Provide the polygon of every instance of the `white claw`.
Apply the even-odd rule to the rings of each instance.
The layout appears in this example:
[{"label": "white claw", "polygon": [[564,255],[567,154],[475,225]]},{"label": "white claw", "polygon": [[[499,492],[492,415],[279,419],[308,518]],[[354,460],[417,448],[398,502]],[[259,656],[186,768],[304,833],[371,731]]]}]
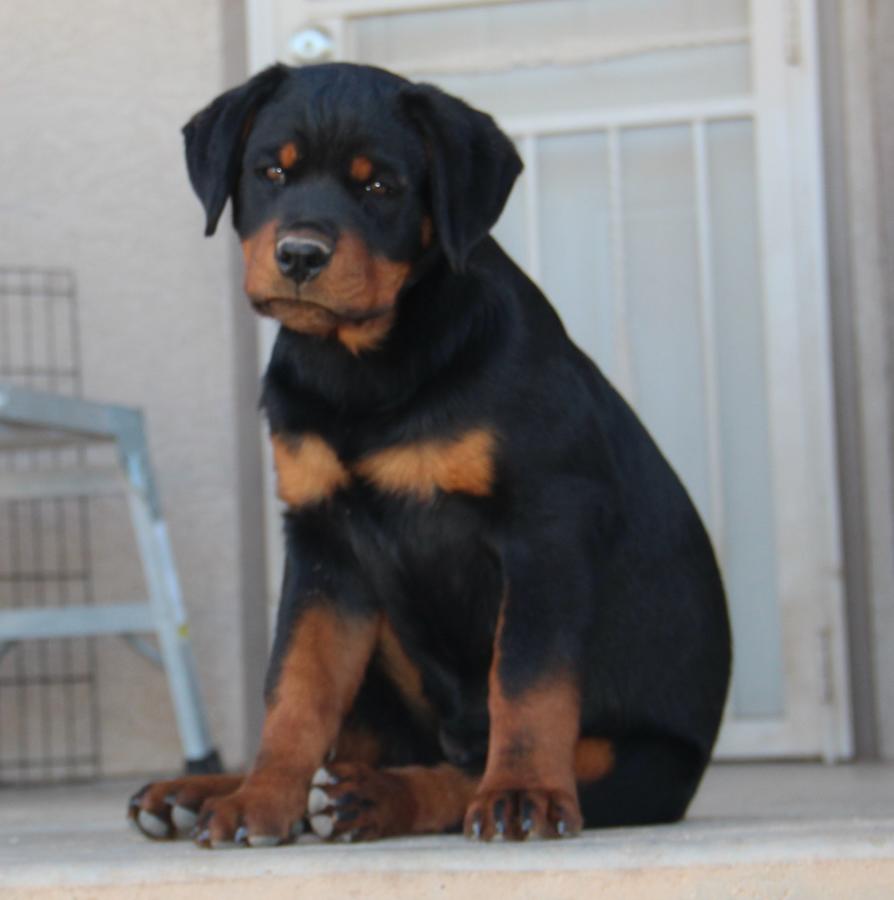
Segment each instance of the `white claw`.
[{"label": "white claw", "polygon": [[280,842],[280,838],[272,835],[249,835],[246,840],[251,848],[260,848],[277,846]]},{"label": "white claw", "polygon": [[334,830],[334,816],[319,814],[310,817],[310,824],[312,829],[317,836],[323,839],[329,838]]},{"label": "white claw", "polygon": [[324,768],[319,768],[314,774],[311,783],[312,786],[323,786],[335,784],[338,781]]},{"label": "white claw", "polygon": [[153,837],[158,838],[165,838],[168,834],[169,829],[167,824],[161,819],[152,813],[146,810],[141,810],[138,815],[139,824],[142,830]]},{"label": "white claw", "polygon": [[312,787],[308,797],[307,813],[312,816],[319,813],[328,808],[331,804],[329,796],[320,787]]},{"label": "white claw", "polygon": [[187,832],[191,830],[195,824],[198,817],[197,813],[182,806],[174,805],[171,811],[171,819],[174,826],[179,832]]}]

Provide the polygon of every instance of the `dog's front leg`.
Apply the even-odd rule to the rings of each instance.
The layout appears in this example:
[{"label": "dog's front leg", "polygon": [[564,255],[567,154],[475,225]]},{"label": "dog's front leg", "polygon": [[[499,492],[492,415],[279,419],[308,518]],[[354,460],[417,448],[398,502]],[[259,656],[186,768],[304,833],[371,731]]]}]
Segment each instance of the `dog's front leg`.
[{"label": "dog's front leg", "polygon": [[288,842],[298,831],[304,816],[311,778],[336,740],[343,718],[354,700],[374,647],[379,624],[377,616],[344,611],[326,596],[315,594],[300,598],[287,622],[281,619],[274,665],[268,685],[267,710],[259,753],[249,774],[233,794],[206,800],[197,828],[196,840],[201,846],[215,847],[231,843],[264,846]]},{"label": "dog's front leg", "polygon": [[[496,626],[488,684],[489,738],[485,771],[465,815],[464,830],[470,839],[523,839],[533,837],[561,837],[577,833],[583,825],[577,792],[577,773],[581,749],[610,763],[611,746],[603,740],[581,748],[581,679],[585,658],[586,612],[594,586],[590,559],[571,552],[562,532],[541,534],[531,533],[507,541],[501,550],[504,579],[504,592]],[[588,771],[582,777],[593,778]]]},{"label": "dog's front leg", "polygon": [[499,838],[559,837],[578,833],[582,824],[574,772],[575,754],[579,734],[580,706],[578,687],[573,672],[556,668],[525,678],[520,685],[512,669],[519,661],[507,659],[506,644],[512,642],[511,602],[505,600],[498,625],[488,689],[490,727],[487,762],[484,775],[466,812],[464,830],[469,838],[488,840]]}]

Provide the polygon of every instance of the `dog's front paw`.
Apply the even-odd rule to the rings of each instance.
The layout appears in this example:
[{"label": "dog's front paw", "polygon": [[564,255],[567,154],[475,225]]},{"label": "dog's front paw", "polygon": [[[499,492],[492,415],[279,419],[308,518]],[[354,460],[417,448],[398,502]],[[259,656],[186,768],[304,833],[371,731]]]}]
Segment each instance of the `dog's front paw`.
[{"label": "dog's front paw", "polygon": [[314,775],[308,799],[307,813],[310,826],[316,835],[325,840],[357,841],[374,839],[410,832],[413,814],[413,800],[399,776],[370,767],[364,763],[331,763]]},{"label": "dog's front paw", "polygon": [[128,804],[128,817],[143,834],[154,839],[168,839],[187,836],[194,826],[204,802],[211,797],[229,794],[236,790],[242,782],[243,775],[199,775],[147,784],[131,797]]},{"label": "dog's front paw", "polygon": [[283,776],[282,778],[247,779],[234,793],[220,797],[212,797],[204,803],[192,833],[193,838],[199,846],[216,849],[238,846],[266,847],[289,843],[302,833],[307,791],[307,784],[301,779]]},{"label": "dog's front paw", "polygon": [[582,829],[582,818],[576,796],[568,791],[531,787],[512,787],[499,790],[480,790],[469,805],[464,822],[464,834],[470,839],[487,841],[507,839],[514,840],[566,837],[576,835]]}]

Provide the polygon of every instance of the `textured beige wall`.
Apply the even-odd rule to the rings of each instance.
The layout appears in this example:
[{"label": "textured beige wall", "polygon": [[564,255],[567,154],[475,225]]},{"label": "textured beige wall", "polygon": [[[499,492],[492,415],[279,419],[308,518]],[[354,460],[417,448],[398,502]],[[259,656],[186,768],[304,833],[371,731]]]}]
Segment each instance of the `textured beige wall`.
[{"label": "textured beige wall", "polygon": [[894,469],[894,373],[892,352],[894,328],[894,130],[894,4],[886,0],[818,0],[823,20],[824,106],[837,408],[853,695],[857,751],[862,755],[894,758]]},{"label": "textured beige wall", "polygon": [[[0,264],[69,265],[77,275],[86,390],[93,397],[143,406],[149,415],[151,442],[193,628],[200,673],[216,737],[230,763],[240,762],[257,729],[264,640],[253,324],[238,295],[231,238],[202,239],[202,212],[190,191],[183,166],[179,127],[192,112],[242,73],[240,0],[31,0],[0,3]],[[890,353],[894,203],[894,17],[894,4],[885,0],[820,0],[841,42],[837,66],[842,102],[840,172],[845,185],[840,240],[848,245],[840,312],[849,319],[852,369],[845,373],[839,401],[852,408],[859,438],[844,459],[863,498],[855,531],[863,553],[867,659],[873,685],[877,750],[894,757],[894,582],[891,577],[891,425],[893,421]],[[166,770],[179,766],[180,753],[164,680],[157,671],[115,641],[105,640],[99,657],[104,757],[109,771]],[[120,506],[105,502],[93,508],[97,594],[128,597],[142,588],[131,539]]]},{"label": "textured beige wall", "polygon": [[[148,415],[151,445],[192,626],[199,671],[215,737],[230,764],[245,756],[248,719],[256,721],[264,639],[254,343],[253,323],[235,288],[232,237],[202,238],[203,214],[189,187],[182,158],[180,126],[197,109],[241,74],[241,4],[224,0],[33,0],[0,5],[0,173],[0,265],[69,265],[77,275],[86,394],[94,398],[142,406]],[[100,642],[100,696],[105,764],[109,772],[176,770],[182,758],[162,674],[112,638]],[[127,521],[119,504],[95,504],[92,519],[98,596],[131,597],[142,588]]]},{"label": "textured beige wall", "polygon": [[[888,0],[872,0],[871,11],[872,56],[875,114],[877,118],[877,148],[878,170],[881,289],[879,300],[884,311],[881,339],[887,350],[884,367],[878,387],[879,402],[887,407],[881,420],[888,425],[888,441],[883,443],[888,455],[879,464],[887,468],[889,484],[894,483],[894,351],[894,228],[894,92],[894,4]],[[877,598],[875,608],[876,669],[879,687],[880,728],[882,753],[887,759],[894,759],[894,564],[886,570],[891,577]],[[884,511],[894,530],[894,490],[885,493],[887,503]],[[890,543],[884,550],[890,560],[894,555],[894,547]]]}]

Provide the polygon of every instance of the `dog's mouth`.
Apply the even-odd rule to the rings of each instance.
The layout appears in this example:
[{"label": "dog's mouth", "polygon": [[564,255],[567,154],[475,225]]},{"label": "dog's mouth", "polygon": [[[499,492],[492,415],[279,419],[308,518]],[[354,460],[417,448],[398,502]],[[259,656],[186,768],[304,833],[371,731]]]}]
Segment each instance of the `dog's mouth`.
[{"label": "dog's mouth", "polygon": [[281,320],[298,316],[304,316],[324,322],[328,321],[333,328],[342,325],[360,325],[388,317],[393,313],[393,306],[382,307],[368,310],[335,309],[313,301],[294,298],[272,297],[268,298],[250,298],[252,308],[260,315]]},{"label": "dog's mouth", "polygon": [[260,315],[274,319],[287,329],[291,331],[321,338],[337,338],[354,354],[379,346],[392,325],[395,313],[395,304],[369,309],[335,309],[313,301],[275,296],[250,298],[252,306]]}]

